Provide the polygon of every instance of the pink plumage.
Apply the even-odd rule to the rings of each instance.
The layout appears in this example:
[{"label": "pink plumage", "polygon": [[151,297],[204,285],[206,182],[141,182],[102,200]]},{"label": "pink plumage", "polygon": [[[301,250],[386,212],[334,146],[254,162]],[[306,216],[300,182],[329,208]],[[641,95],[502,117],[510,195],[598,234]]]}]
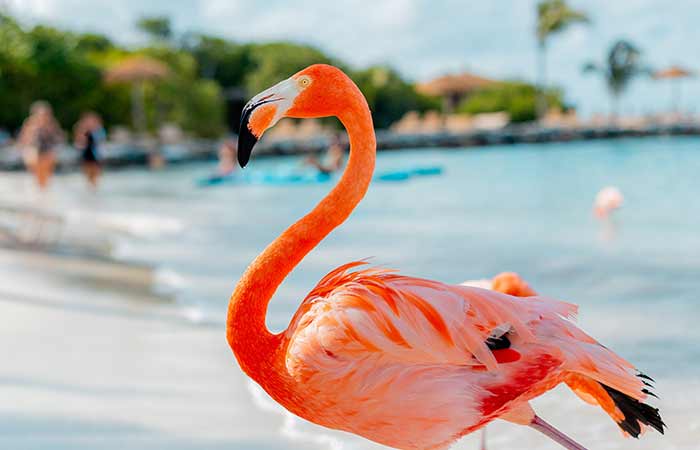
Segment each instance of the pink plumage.
[{"label": "pink plumage", "polygon": [[622,207],[624,200],[624,196],[618,188],[614,186],[609,186],[600,190],[597,194],[594,203],[594,212],[597,216],[602,218],[607,217],[614,211]]},{"label": "pink plumage", "polygon": [[[305,300],[292,323],[286,355],[286,368],[300,387],[305,407],[314,412],[313,421],[322,425],[355,433],[391,447],[406,449],[445,448],[457,439],[499,417],[518,422],[534,417],[527,402],[574,375],[600,383],[637,400],[645,399],[643,380],[636,376],[632,366],[583,332],[571,321],[577,310],[575,305],[539,297],[520,298],[476,287],[453,285],[399,275],[380,269],[350,270],[362,263],[352,263],[336,270],[324,278]],[[489,340],[501,340],[508,340],[508,348],[493,348]]]}]

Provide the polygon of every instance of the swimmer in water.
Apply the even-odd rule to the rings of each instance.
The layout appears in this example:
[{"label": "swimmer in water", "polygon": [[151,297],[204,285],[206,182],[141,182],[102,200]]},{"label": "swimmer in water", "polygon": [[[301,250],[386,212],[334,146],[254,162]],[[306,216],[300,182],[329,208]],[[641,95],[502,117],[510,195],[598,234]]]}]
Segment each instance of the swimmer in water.
[{"label": "swimmer in water", "polygon": [[217,176],[221,177],[230,175],[236,170],[237,164],[237,146],[236,142],[230,139],[226,139],[219,148],[218,153],[219,162],[217,169]]},{"label": "swimmer in water", "polygon": [[344,153],[344,147],[339,136],[337,134],[331,141],[331,142],[324,158],[323,162],[314,156],[307,157],[304,162],[307,165],[314,167],[322,174],[329,175],[341,169],[343,165]]},{"label": "swimmer in water", "polygon": [[102,171],[99,156],[98,145],[104,138],[105,134],[102,120],[99,115],[93,112],[88,112],[83,114],[81,118],[76,124],[74,128],[74,143],[76,148],[81,151],[81,166],[84,173],[89,184],[93,189],[97,188],[99,178]]}]

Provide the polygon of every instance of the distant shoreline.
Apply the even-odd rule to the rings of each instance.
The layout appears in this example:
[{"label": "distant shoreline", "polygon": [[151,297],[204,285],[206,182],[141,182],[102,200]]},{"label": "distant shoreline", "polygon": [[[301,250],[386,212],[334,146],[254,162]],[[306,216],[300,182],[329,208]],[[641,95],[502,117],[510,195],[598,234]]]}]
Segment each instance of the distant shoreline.
[{"label": "distant shoreline", "polygon": [[[413,134],[399,134],[383,130],[377,131],[377,150],[382,151],[404,150],[418,148],[450,148],[481,147],[535,143],[554,143],[625,138],[633,137],[680,136],[700,136],[700,123],[678,123],[666,125],[651,125],[639,127],[624,127],[612,126],[571,128],[541,127],[531,125],[515,125],[496,130],[477,130],[461,133],[444,132]],[[197,140],[161,146],[161,152],[168,164],[178,164],[216,160],[219,141],[213,140]],[[258,156],[302,155],[324,151],[327,147],[327,138],[322,137],[300,140],[279,140],[272,142],[262,141],[256,150]],[[106,144],[103,150],[105,155],[103,162],[105,167],[114,168],[147,166],[150,150],[137,144]],[[19,152],[13,147],[0,148],[0,171],[23,171],[24,167]],[[66,146],[59,153],[57,170],[62,171],[70,171],[79,167],[78,152]]]}]

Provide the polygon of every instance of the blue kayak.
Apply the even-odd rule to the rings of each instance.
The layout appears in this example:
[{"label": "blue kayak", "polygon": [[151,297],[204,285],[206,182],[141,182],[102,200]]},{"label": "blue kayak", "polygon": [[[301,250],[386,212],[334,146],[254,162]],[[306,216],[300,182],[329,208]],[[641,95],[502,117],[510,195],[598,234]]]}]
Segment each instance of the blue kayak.
[{"label": "blue kayak", "polygon": [[[294,185],[326,183],[334,179],[332,175],[315,171],[308,171],[298,170],[270,172],[249,170],[236,172],[228,175],[214,175],[197,181],[198,186],[205,187],[223,184],[275,185]],[[441,166],[428,166],[406,169],[380,171],[375,174],[374,181],[385,182],[394,182],[405,181],[415,177],[434,176],[442,174],[443,170]]]},{"label": "blue kayak", "polygon": [[239,172],[227,175],[215,175],[198,180],[197,184],[201,187],[213,186],[223,184],[274,185],[310,184],[325,183],[331,179],[331,175],[318,172],[298,172],[280,173],[256,171],[248,171],[244,172]]}]

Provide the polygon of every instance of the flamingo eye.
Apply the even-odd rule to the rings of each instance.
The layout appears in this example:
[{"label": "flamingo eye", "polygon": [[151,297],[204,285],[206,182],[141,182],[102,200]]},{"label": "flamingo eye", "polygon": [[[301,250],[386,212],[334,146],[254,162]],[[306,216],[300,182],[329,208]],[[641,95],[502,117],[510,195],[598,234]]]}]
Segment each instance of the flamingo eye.
[{"label": "flamingo eye", "polygon": [[311,80],[310,77],[306,76],[302,76],[298,78],[297,82],[299,87],[303,89],[307,87],[311,84]]}]

